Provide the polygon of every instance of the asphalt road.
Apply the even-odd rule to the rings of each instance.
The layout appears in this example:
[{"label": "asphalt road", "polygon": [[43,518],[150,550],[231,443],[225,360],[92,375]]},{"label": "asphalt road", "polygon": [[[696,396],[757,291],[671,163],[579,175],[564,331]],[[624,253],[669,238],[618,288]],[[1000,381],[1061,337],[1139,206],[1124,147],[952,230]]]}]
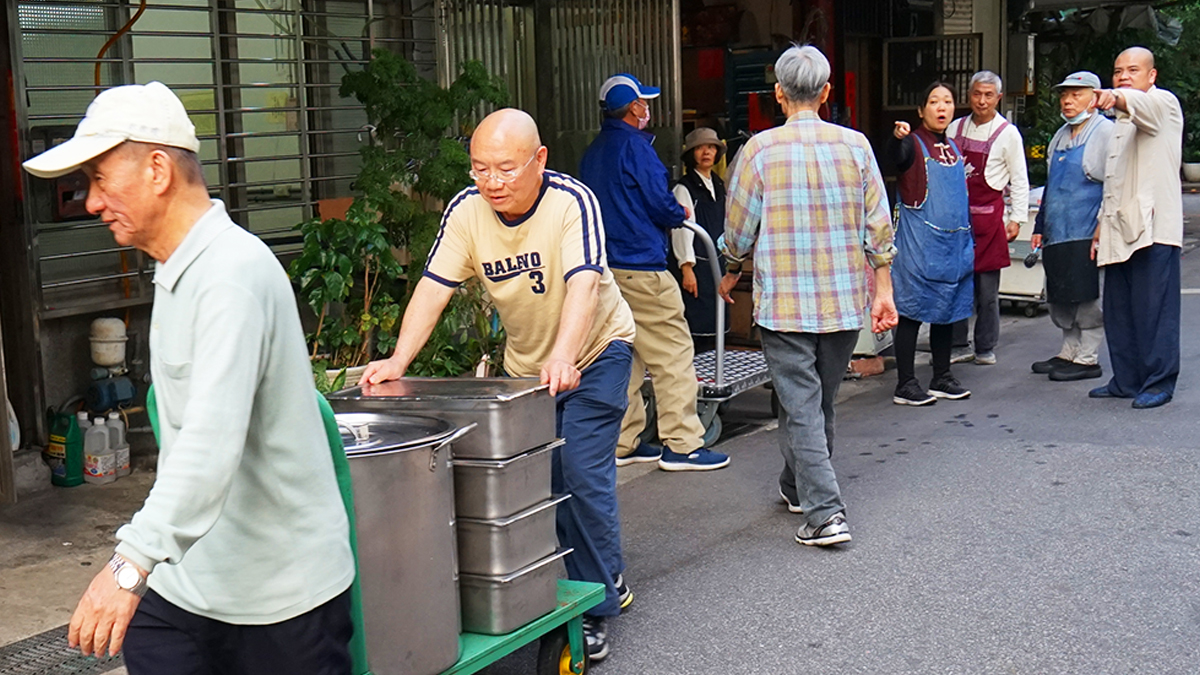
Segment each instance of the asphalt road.
[{"label": "asphalt road", "polygon": [[[821,673],[1200,673],[1200,432],[1200,367],[1200,258],[1199,254],[1183,257],[1183,371],[1173,403],[1155,410],[1134,411],[1125,400],[1088,400],[1086,391],[1103,380],[1059,384],[1030,373],[1029,363],[1057,354],[1060,334],[1044,312],[1035,318],[1005,313],[997,366],[955,365],[956,375],[974,392],[970,400],[914,409],[890,403],[894,372],[840,405],[834,463],[842,486],[854,541],[834,550],[799,546],[792,537],[801,520],[777,503],[776,476],[782,462],[764,391],[739,397],[727,420],[745,422],[753,431],[720,444],[734,459],[731,468],[711,474],[646,473],[622,484],[620,494],[628,580],[636,598],[627,614],[608,623],[613,654],[594,671],[603,675]],[[528,650],[489,670],[490,675],[533,672]],[[1196,197],[1188,197],[1189,212],[1200,213]]]}]

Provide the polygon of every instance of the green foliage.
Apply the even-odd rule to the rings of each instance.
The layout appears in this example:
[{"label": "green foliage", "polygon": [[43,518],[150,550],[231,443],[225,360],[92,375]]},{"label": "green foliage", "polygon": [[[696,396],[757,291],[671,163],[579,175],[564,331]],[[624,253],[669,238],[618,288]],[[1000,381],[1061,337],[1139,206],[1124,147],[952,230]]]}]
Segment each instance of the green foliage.
[{"label": "green foliage", "polygon": [[[304,238],[301,254],[288,269],[301,299],[314,311],[319,321],[309,340],[313,360],[325,359],[329,368],[356,366],[393,352],[402,311],[422,269],[439,224],[441,204],[468,185],[469,157],[463,139],[469,135],[461,123],[483,104],[502,106],[506,99],[504,83],[475,61],[466,63],[459,77],[446,89],[419,76],[413,64],[386,49],[376,49],[365,69],[345,74],[339,90],[342,96],[352,96],[362,103],[370,121],[368,139],[361,150],[362,166],[353,186],[357,194],[344,219],[312,219],[296,226]],[[476,346],[460,339],[433,346],[439,351]],[[470,309],[481,314],[487,311],[479,295]],[[395,254],[407,250],[408,264],[403,266]],[[461,335],[461,331],[446,330],[441,336]],[[466,313],[466,298],[459,301],[460,311]]]},{"label": "green foliage", "polygon": [[498,372],[502,366],[505,333],[495,317],[494,308],[487,302],[481,285],[472,279],[456,291],[425,348],[412,363],[408,371],[409,375],[436,377],[456,376],[472,372],[481,359],[486,358],[493,373]]},{"label": "green foliage", "polygon": [[345,388],[347,376],[347,370],[344,366],[331,379],[326,370],[330,370],[328,361],[324,359],[312,360],[312,366],[314,382],[318,391],[322,394],[328,394],[339,391]]},{"label": "green foliage", "polygon": [[[1050,88],[1066,75],[1079,70],[1088,70],[1099,75],[1104,86],[1110,87],[1114,59],[1122,50],[1135,45],[1145,46],[1154,52],[1158,74],[1157,85],[1174,93],[1180,101],[1185,119],[1183,161],[1200,161],[1200,1],[1190,0],[1164,7],[1159,11],[1165,16],[1176,18],[1184,25],[1178,45],[1172,46],[1160,40],[1152,31],[1135,29],[1115,30],[1119,12],[1113,18],[1114,29],[1102,34],[1095,34],[1083,24],[1075,24],[1079,33],[1056,40],[1039,38],[1038,70],[1039,74],[1038,92],[1033,125],[1024,130],[1027,148],[1033,151],[1039,146],[1045,146],[1062,122],[1059,113],[1058,95]],[[1031,182],[1045,182],[1045,162],[1031,157],[1030,168]]]}]

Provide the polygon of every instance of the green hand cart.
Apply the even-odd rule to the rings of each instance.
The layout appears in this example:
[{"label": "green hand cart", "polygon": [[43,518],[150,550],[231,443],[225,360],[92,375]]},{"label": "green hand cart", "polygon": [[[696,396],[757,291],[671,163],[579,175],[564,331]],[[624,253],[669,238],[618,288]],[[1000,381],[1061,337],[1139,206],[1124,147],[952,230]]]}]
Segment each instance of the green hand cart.
[{"label": "green hand cart", "polygon": [[[463,633],[460,638],[461,655],[458,662],[442,675],[466,675],[477,672],[535,641],[540,640],[536,675],[581,675],[587,672],[589,664],[582,628],[582,617],[584,613],[602,603],[605,597],[605,587],[601,584],[560,579],[558,584],[556,609],[509,634],[497,636]],[[324,397],[318,393],[317,398],[332,454],[338,485],[350,523],[350,545],[357,561],[357,544],[353,495],[349,465],[333,411]],[[354,633],[350,645],[354,675],[373,675],[369,667],[363,624],[361,588],[357,580],[351,585],[351,611],[354,622]],[[152,384],[147,393],[146,408],[157,441],[159,436],[156,398]]]}]

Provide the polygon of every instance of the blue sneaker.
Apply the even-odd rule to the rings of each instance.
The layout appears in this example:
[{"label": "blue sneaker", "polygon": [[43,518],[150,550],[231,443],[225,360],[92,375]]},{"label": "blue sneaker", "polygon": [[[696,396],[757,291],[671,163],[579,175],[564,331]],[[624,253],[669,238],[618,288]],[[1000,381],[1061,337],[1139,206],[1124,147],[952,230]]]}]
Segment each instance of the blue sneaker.
[{"label": "blue sneaker", "polygon": [[1094,399],[1115,398],[1116,396],[1109,388],[1107,384],[1089,390],[1088,397]]},{"label": "blue sneaker", "polygon": [[724,468],[730,464],[730,459],[728,455],[712,451],[702,447],[688,454],[675,453],[664,447],[658,463],[659,468],[666,471],[709,471]]},{"label": "blue sneaker", "polygon": [[659,461],[663,454],[663,449],[657,446],[645,443],[641,443],[632,453],[624,457],[616,456],[616,465],[620,467],[636,463],[642,463],[655,462]]},{"label": "blue sneaker", "polygon": [[1171,401],[1173,397],[1172,393],[1164,392],[1144,392],[1137,395],[1132,404],[1132,408],[1137,409],[1147,409],[1161,406]]}]

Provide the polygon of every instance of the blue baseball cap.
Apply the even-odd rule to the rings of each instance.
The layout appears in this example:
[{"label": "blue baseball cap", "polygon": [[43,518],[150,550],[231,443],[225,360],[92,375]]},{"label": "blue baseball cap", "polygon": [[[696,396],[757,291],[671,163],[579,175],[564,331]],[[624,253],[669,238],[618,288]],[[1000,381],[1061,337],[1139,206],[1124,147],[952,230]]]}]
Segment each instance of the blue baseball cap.
[{"label": "blue baseball cap", "polygon": [[1070,88],[1080,88],[1099,89],[1102,87],[1100,77],[1093,73],[1088,71],[1080,71],[1067,76],[1064,81],[1054,86],[1053,89]]},{"label": "blue baseball cap", "polygon": [[652,99],[658,97],[661,92],[659,88],[642,85],[635,76],[625,73],[619,73],[605,80],[599,91],[599,99],[603,107],[607,110],[617,110],[639,99]]}]

